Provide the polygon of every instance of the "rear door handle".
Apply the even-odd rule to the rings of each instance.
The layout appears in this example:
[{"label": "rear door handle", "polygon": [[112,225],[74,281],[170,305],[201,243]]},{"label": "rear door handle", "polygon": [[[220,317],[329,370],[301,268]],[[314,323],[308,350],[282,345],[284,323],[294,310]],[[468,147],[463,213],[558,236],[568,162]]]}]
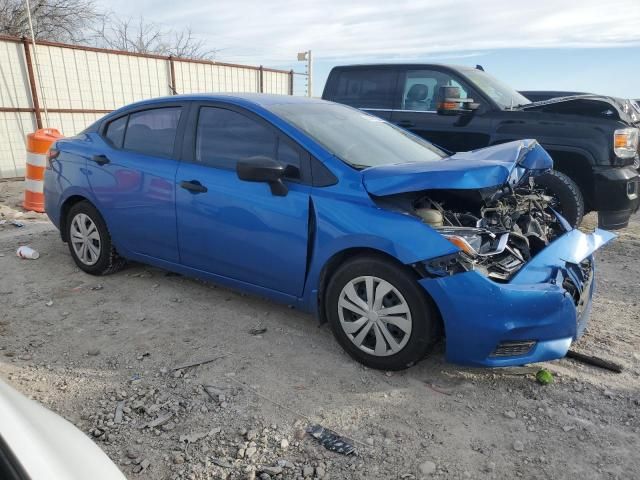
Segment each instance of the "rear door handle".
[{"label": "rear door handle", "polygon": [[104,165],[110,163],[110,161],[108,157],[104,155],[100,154],[102,155],[95,155],[92,157],[92,161],[93,161],[99,165]]},{"label": "rear door handle", "polygon": [[193,180],[189,181],[180,181],[180,187],[189,191],[194,194],[200,193],[204,193],[209,190],[204,186],[197,180]]},{"label": "rear door handle", "polygon": [[397,122],[397,125],[403,128],[410,128],[415,127],[415,123],[411,121],[405,120]]}]

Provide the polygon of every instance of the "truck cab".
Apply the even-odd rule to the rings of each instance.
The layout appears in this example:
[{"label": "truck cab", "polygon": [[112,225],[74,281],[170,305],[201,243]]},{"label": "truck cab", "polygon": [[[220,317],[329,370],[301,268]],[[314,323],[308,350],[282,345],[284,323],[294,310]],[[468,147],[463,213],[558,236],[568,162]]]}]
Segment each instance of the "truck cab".
[{"label": "truck cab", "polygon": [[585,212],[597,211],[601,228],[616,229],[627,226],[630,215],[638,209],[640,158],[638,148],[640,113],[631,101],[595,95],[579,95],[532,102],[520,93],[478,68],[431,64],[380,64],[334,67],[329,75],[322,98],[362,109],[406,129],[451,152],[468,151],[520,139],[535,138],[550,154],[554,161],[555,178],[549,178],[546,184],[552,195],[557,185],[560,202],[567,204],[564,213],[572,223],[578,224]]}]

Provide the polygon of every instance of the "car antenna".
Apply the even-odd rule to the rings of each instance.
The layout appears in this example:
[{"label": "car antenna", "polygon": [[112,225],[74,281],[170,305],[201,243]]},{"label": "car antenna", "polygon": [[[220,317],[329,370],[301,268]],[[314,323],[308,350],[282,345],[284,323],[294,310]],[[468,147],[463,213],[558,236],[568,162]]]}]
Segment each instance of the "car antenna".
[{"label": "car antenna", "polygon": [[478,64],[477,64],[475,68],[478,70],[483,71],[484,71],[484,69],[482,65]]}]

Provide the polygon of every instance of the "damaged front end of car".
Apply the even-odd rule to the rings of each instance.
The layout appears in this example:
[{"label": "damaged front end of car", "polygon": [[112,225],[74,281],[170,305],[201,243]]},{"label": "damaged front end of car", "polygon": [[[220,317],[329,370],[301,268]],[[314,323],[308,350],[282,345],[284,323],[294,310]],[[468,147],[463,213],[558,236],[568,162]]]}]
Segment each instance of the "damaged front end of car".
[{"label": "damaged front end of car", "polygon": [[615,236],[599,229],[589,235],[573,229],[554,208],[553,199],[535,186],[534,178],[552,168],[552,160],[534,140],[525,140],[471,152],[457,154],[429,168],[398,166],[394,176],[388,167],[386,182],[373,168],[364,184],[379,206],[416,217],[457,247],[456,252],[412,264],[421,277],[420,282],[437,304],[445,325],[448,361],[487,366],[507,366],[559,358],[565,355],[570,345],[584,330],[590,310],[595,268],[593,252]]}]

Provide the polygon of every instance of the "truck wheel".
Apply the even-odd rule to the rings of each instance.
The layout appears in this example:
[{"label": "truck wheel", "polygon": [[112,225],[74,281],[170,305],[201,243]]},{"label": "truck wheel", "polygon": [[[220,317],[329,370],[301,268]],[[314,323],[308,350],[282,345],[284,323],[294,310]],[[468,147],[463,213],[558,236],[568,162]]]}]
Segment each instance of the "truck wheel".
[{"label": "truck wheel", "polygon": [[584,200],[579,188],[575,182],[565,174],[556,170],[552,170],[539,176],[535,180],[537,185],[543,188],[547,194],[553,197],[555,201],[555,209],[574,227],[578,227],[583,219],[584,213]]}]

